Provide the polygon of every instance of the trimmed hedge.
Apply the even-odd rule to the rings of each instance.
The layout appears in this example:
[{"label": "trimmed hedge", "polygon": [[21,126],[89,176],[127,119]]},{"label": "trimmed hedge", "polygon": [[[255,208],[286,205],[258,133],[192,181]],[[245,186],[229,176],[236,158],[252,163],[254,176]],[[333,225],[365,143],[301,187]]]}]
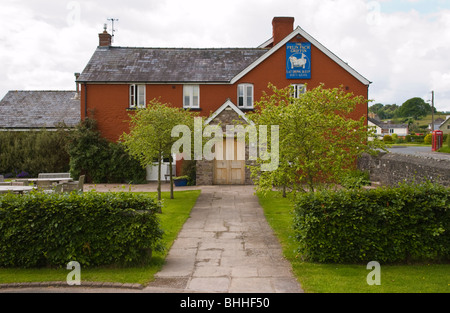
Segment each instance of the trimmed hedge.
[{"label": "trimmed hedge", "polygon": [[50,131],[43,129],[36,131],[0,131],[0,173],[6,177],[36,177],[41,172],[56,173],[65,172],[69,171],[69,155],[65,148],[67,141],[68,132],[61,127],[54,131]]},{"label": "trimmed hedge", "polygon": [[0,267],[25,267],[64,266],[71,261],[76,261],[85,266],[94,266],[115,264],[124,265],[148,261],[151,251],[162,247],[160,241],[162,234],[157,213],[160,209],[159,205],[153,199],[143,195],[122,192],[116,193],[97,193],[93,192],[81,193],[49,194],[34,192],[24,195],[7,194],[0,196]]},{"label": "trimmed hedge", "polygon": [[450,189],[437,185],[428,183],[420,185],[410,185],[402,184],[394,188],[380,188],[372,190],[351,190],[329,191],[304,194],[296,203],[294,211],[294,226],[299,244],[299,252],[306,259],[314,262],[347,263],[356,263],[374,261],[389,263],[394,262],[423,261],[446,261],[450,259]]}]

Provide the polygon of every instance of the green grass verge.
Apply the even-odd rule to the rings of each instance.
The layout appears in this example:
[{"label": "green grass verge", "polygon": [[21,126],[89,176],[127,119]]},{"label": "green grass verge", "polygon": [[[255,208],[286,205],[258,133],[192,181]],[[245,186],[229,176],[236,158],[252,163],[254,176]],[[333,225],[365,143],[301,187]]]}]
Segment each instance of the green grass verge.
[{"label": "green grass verge", "polygon": [[391,265],[381,264],[381,285],[368,285],[366,279],[371,270],[366,270],[366,264],[322,264],[305,262],[296,254],[297,247],[292,226],[293,210],[292,203],[275,192],[271,192],[265,196],[258,194],[260,203],[264,210],[267,220],[278,237],[283,249],[284,256],[292,263],[293,271],[305,292],[320,293],[446,293],[450,292],[450,264]]},{"label": "green grass verge", "polygon": [[[170,199],[169,192],[162,192],[163,205],[162,214],[160,214],[161,224],[165,233],[164,238],[164,242],[166,249],[164,252],[154,252],[152,259],[146,266],[127,267],[114,267],[116,266],[93,268],[81,268],[81,281],[91,281],[106,282],[147,284],[154,279],[154,275],[161,269],[168,251],[172,245],[183,225],[187,219],[200,194],[200,190],[192,191],[176,191],[174,195],[176,199]],[[58,269],[43,268],[37,269],[18,269],[0,268],[0,284],[7,283],[61,281],[65,281],[70,271],[64,268]],[[144,193],[152,197],[156,198],[156,192]]]},{"label": "green grass verge", "polygon": [[443,146],[443,147],[438,150],[438,152],[445,153],[450,153],[450,146],[444,145]]}]

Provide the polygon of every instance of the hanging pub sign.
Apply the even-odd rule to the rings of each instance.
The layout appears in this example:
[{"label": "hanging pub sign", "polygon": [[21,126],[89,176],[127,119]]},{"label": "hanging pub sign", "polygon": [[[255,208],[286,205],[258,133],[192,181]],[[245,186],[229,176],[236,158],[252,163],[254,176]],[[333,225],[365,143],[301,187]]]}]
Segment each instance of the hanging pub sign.
[{"label": "hanging pub sign", "polygon": [[311,43],[286,43],[286,79],[311,79]]}]

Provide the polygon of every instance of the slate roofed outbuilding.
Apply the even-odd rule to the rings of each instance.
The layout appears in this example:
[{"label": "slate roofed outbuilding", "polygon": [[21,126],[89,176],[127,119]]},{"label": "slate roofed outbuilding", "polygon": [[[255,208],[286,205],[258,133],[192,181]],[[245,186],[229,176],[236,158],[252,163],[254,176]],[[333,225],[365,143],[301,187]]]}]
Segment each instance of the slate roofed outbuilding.
[{"label": "slate roofed outbuilding", "polygon": [[69,127],[75,127],[80,121],[80,101],[77,97],[76,91],[9,91],[0,102],[0,129],[12,129],[23,130],[44,128],[55,128],[57,124],[62,123]]},{"label": "slate roofed outbuilding", "polygon": [[138,48],[109,46],[107,47],[98,47],[77,81],[81,83],[86,82],[140,82],[155,83],[178,82],[184,83],[191,82],[229,82],[234,77],[266,53],[269,49],[259,48],[215,48],[201,49],[179,48]]}]

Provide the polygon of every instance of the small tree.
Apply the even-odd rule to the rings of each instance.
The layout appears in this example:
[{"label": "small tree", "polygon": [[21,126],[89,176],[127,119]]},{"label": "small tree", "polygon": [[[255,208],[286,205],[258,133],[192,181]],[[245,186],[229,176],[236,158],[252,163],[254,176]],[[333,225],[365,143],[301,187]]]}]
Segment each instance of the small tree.
[{"label": "small tree", "polygon": [[[279,165],[276,170],[263,172],[260,167],[265,161],[258,159],[256,166],[251,167],[252,177],[256,184],[258,189],[264,191],[271,190],[273,186],[282,188],[285,194],[286,189],[295,192],[313,191],[319,188],[326,187],[331,183],[338,183],[349,171],[354,170],[356,163],[356,158],[364,152],[371,152],[373,146],[382,146],[379,140],[368,141],[368,137],[375,137],[373,130],[368,130],[364,117],[355,120],[348,117],[358,104],[368,102],[361,96],[355,96],[350,93],[346,93],[342,88],[326,89],[322,85],[304,94],[299,98],[293,98],[290,88],[278,89],[274,85],[269,85],[273,91],[272,95],[265,94],[256,105],[256,112],[250,116],[257,126],[264,125],[279,125]],[[269,140],[266,148],[271,149]]]},{"label": "small tree", "polygon": [[177,139],[171,136],[172,128],[178,125],[186,125],[190,128],[193,124],[193,114],[181,108],[172,107],[165,103],[161,103],[158,99],[153,99],[145,109],[141,109],[134,113],[130,114],[130,132],[122,134],[121,139],[127,150],[130,154],[140,161],[141,165],[145,167],[156,160],[158,163],[158,200],[161,200],[161,165],[164,157],[168,155],[170,162],[170,185],[171,197],[173,200],[173,181],[171,148],[173,144]]}]

